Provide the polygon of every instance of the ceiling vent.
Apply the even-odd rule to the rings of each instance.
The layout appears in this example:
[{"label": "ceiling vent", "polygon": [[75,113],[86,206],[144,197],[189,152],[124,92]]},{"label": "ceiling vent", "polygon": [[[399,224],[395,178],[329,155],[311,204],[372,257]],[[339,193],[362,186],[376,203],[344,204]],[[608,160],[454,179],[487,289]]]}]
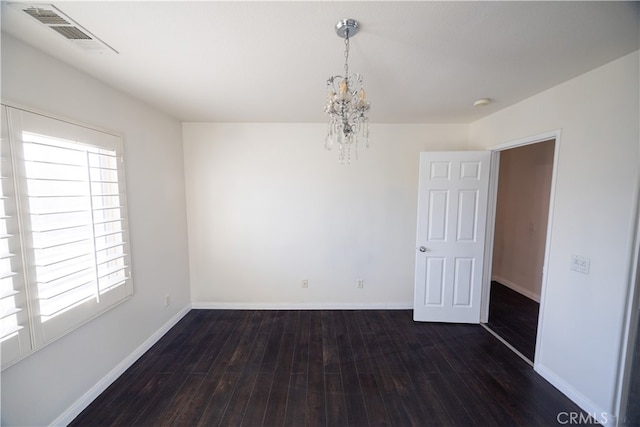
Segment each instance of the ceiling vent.
[{"label": "ceiling vent", "polygon": [[54,6],[50,4],[11,3],[11,5],[20,9],[25,13],[56,32],[77,46],[89,52],[102,54],[119,53],[71,19]]}]

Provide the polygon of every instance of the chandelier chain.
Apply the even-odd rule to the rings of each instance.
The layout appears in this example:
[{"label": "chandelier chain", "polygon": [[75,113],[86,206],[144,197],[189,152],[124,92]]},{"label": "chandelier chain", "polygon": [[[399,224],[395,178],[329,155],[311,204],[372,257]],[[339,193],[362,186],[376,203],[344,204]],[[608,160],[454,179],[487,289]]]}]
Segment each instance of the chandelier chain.
[{"label": "chandelier chain", "polygon": [[344,67],[345,71],[345,76],[343,77],[348,78],[349,76],[349,66],[348,68],[349,50],[350,46],[349,39],[349,29],[346,29],[345,35],[346,34],[344,41],[345,47],[344,58],[345,56],[345,63]]}]

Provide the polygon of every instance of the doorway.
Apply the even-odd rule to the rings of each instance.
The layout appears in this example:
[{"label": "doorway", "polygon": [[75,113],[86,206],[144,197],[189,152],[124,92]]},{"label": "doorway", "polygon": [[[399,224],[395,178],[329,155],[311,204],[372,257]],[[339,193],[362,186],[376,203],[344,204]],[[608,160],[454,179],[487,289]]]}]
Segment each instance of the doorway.
[{"label": "doorway", "polygon": [[485,327],[533,365],[537,337],[547,241],[549,215],[556,146],[556,137],[497,150],[499,165],[495,204],[495,212],[491,253],[490,290],[485,294],[488,298],[488,318]]}]

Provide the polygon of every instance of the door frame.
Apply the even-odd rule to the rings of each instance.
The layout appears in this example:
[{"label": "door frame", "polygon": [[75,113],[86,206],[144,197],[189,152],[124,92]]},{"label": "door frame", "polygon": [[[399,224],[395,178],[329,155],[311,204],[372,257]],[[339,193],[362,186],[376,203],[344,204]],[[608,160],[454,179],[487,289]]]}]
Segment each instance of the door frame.
[{"label": "door frame", "polygon": [[555,139],[554,153],[547,226],[541,288],[540,303],[534,360],[534,370],[536,367],[540,349],[539,343],[543,332],[544,318],[544,310],[547,281],[547,269],[550,256],[550,245],[553,228],[553,220],[554,206],[561,138],[561,128],[550,131],[511,141],[487,148],[491,153],[491,171],[489,179],[489,192],[486,233],[484,264],[482,287],[481,318],[480,323],[487,323],[489,315],[490,287],[491,281],[493,252],[497,203],[500,152],[505,150]]},{"label": "door frame", "polygon": [[632,232],[634,236],[634,242],[632,248],[632,252],[629,282],[627,293],[627,304],[623,326],[621,347],[620,354],[620,363],[618,373],[616,390],[615,407],[619,422],[624,422],[628,409],[628,400],[632,378],[631,378],[636,340],[640,340],[640,179],[636,184],[635,198],[634,202],[636,218]]}]

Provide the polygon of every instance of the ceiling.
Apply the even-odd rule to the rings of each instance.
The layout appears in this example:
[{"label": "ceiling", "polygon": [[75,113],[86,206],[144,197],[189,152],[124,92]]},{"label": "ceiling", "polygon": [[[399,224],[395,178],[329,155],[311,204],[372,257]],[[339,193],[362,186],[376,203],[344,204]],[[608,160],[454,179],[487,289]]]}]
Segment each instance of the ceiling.
[{"label": "ceiling", "polygon": [[[325,122],[324,109],[327,77],[343,72],[344,42],[333,29],[340,18],[352,18],[360,21],[360,32],[351,39],[350,70],[362,74],[371,106],[370,119],[372,123],[469,123],[638,49],[640,42],[640,2],[489,2],[355,1],[243,2],[185,1],[52,2],[57,8],[120,53],[112,54],[87,53],[20,10],[2,1],[2,30],[93,76],[184,121],[231,122]],[[487,107],[472,107],[473,101],[486,96],[495,101]]]}]

